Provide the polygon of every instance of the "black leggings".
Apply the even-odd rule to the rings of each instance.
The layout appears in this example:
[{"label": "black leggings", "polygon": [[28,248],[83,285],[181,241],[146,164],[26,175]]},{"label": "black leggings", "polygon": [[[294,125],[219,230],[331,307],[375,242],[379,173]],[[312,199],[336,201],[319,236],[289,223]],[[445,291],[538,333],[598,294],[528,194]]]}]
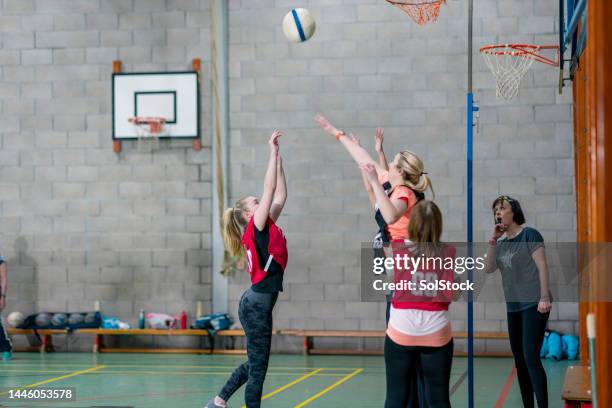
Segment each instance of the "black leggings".
[{"label": "black leggings", "polygon": [[[415,374],[412,378],[410,384],[409,401],[405,408],[427,408],[423,402],[423,396],[424,392],[423,387],[423,380],[419,362],[416,360],[414,370]],[[386,326],[388,325],[390,318],[390,312],[392,297],[391,295],[387,295],[386,314]]]},{"label": "black leggings", "polygon": [[[421,373],[421,364],[416,360],[414,371],[415,374],[410,382],[410,391],[408,403],[405,408],[427,408],[423,402],[423,373]],[[389,326],[389,319],[391,316],[391,301],[393,297],[392,295],[387,295],[387,310],[385,316],[385,326]]]},{"label": "black leggings", "polygon": [[238,314],[247,339],[247,355],[248,361],[236,368],[220,392],[219,397],[226,401],[246,382],[245,397],[245,405],[249,408],[260,408],[263,386],[268,366],[271,345],[272,331],[272,311],[279,293],[261,293],[248,289],[242,296],[239,306]]},{"label": "black leggings", "polygon": [[535,306],[528,309],[516,312],[508,312],[508,329],[511,347],[514,358],[522,400],[525,408],[534,408],[534,392],[539,408],[548,408],[547,377],[540,358],[540,352],[544,337],[546,325],[549,317],[549,313],[541,314]]},{"label": "black leggings", "polygon": [[8,333],[7,333],[1,317],[0,318],[0,352],[12,351],[12,344],[9,337],[8,338]]},{"label": "black leggings", "polygon": [[385,340],[385,355],[387,390],[385,408],[406,408],[410,399],[411,385],[416,374],[415,370],[416,364],[419,362],[423,379],[423,405],[429,408],[450,408],[449,387],[454,345],[452,339],[446,345],[438,347],[404,346],[396,344],[387,336]]}]

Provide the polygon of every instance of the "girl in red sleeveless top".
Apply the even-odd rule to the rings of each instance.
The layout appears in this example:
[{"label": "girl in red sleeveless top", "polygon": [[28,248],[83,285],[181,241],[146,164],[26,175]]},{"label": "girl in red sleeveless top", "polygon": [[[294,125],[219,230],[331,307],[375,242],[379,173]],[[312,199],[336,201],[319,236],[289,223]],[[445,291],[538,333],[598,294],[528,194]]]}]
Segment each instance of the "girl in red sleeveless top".
[{"label": "girl in red sleeveless top", "polygon": [[453,283],[453,270],[444,266],[445,262],[433,262],[455,258],[456,250],[453,246],[443,244],[440,240],[442,229],[442,215],[436,204],[427,200],[422,200],[413,209],[409,230],[410,240],[392,242],[393,256],[405,254],[412,258],[423,255],[429,261],[417,270],[407,269],[395,269],[394,282],[410,281],[418,285],[414,289],[394,292],[385,342],[385,357],[387,384],[387,393],[385,408],[405,408],[414,390],[409,385],[416,374],[415,365],[420,364],[423,386],[422,401],[426,407],[446,408],[450,406],[449,386],[453,351],[453,342],[448,308],[453,296],[452,290],[436,291],[418,284],[424,281],[428,283],[445,282]]},{"label": "girl in red sleeveless top", "polygon": [[282,135],[276,130],[269,139],[270,155],[264,182],[264,191],[260,200],[252,196],[245,197],[237,201],[233,208],[225,210],[223,218],[223,237],[226,248],[234,256],[245,256],[252,285],[243,295],[240,301],[238,314],[246,336],[248,361],[236,368],[220,392],[204,406],[208,408],[227,407],[227,400],[246,382],[245,397],[246,407],[260,407],[263,386],[268,366],[272,334],[272,311],[280,291],[282,291],[283,276],[288,256],[286,240],[281,229],[276,226],[276,222],[282,212],[287,196],[285,177],[279,152],[278,138]]}]

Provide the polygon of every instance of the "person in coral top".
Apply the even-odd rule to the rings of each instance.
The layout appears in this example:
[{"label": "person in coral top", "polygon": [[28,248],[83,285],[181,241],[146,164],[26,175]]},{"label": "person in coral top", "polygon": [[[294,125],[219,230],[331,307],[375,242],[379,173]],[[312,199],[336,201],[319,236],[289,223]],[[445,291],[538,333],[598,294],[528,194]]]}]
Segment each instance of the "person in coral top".
[{"label": "person in coral top", "polygon": [[[425,193],[428,188],[434,194],[432,183],[424,169],[423,161],[414,153],[408,150],[404,150],[395,155],[394,160],[385,168],[384,163],[380,164],[376,162],[364,148],[360,146],[353,134],[348,135],[335,127],[324,117],[319,115],[314,119],[324,131],[333,136],[343,145],[354,160],[361,166],[374,166],[377,176],[377,182],[371,183],[372,190],[377,206],[376,210],[380,215],[380,223],[377,215],[377,221],[381,229],[375,240],[383,244],[395,239],[402,239],[407,238],[407,229],[412,209],[416,203],[425,197]],[[382,133],[377,131],[377,149],[382,155]]]},{"label": "person in coral top", "polygon": [[[404,150],[395,155],[392,163],[388,163],[383,149],[384,131],[380,128],[376,129],[375,140],[375,146],[378,158],[377,163],[360,144],[358,139],[352,134],[347,134],[333,126],[327,118],[319,115],[314,119],[322,129],[327,133],[334,136],[346,149],[351,156],[360,166],[365,187],[375,212],[375,220],[378,226],[378,230],[373,239],[375,256],[384,256],[383,249],[390,242],[394,240],[403,240],[408,238],[408,227],[412,210],[419,201],[425,198],[425,193],[428,188],[435,195],[431,181],[424,169],[424,164],[417,154],[408,150]],[[408,408],[421,408],[425,407],[419,402],[419,397],[422,393],[422,382],[419,375],[414,378],[410,400]],[[387,295],[386,322],[388,322],[391,304],[390,300],[391,294]],[[369,180],[366,174],[366,168],[375,169],[376,176]],[[420,373],[418,363],[414,371]]]}]

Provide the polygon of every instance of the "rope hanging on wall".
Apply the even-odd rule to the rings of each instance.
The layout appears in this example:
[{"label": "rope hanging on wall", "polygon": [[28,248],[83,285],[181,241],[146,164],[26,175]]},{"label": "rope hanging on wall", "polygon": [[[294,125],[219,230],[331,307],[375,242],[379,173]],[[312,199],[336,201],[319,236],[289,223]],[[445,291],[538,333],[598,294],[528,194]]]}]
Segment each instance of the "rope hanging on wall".
[{"label": "rope hanging on wall", "polygon": [[[215,0],[211,0],[211,86],[213,95],[214,113],[214,143],[216,178],[216,188],[218,212],[219,217],[218,220],[221,232],[223,229],[223,217],[225,201],[224,184],[225,177],[223,169],[223,163],[222,156],[223,154],[221,124],[220,116],[221,106],[218,88],[217,50],[216,23],[216,9]],[[235,270],[245,268],[242,261],[234,257],[224,248],[223,260],[221,268],[219,272],[225,276],[231,275]]]}]

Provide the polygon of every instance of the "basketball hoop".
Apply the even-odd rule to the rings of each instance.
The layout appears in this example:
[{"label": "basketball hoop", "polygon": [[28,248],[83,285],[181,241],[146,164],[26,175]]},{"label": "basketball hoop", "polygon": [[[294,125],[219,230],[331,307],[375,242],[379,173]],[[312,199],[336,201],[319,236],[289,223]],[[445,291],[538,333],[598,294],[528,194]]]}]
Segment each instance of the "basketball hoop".
[{"label": "basketball hoop", "polygon": [[[559,66],[559,46],[555,45],[502,44],[485,46],[480,49],[485,61],[495,77],[497,82],[496,89],[496,99],[510,100],[518,94],[520,83],[523,77],[532,65],[534,61],[557,67]],[[553,50],[557,58],[551,59],[541,54],[542,50]]]},{"label": "basketball hoop", "polygon": [[388,0],[386,1],[409,15],[416,24],[423,25],[437,21],[440,13],[440,6],[446,3],[446,0]]},{"label": "basketball hoop", "polygon": [[[165,129],[165,123],[166,119],[162,117],[131,117],[127,120],[132,123],[138,136],[138,149],[142,151],[148,145],[151,150],[159,148],[159,138]],[[145,141],[150,141],[150,143],[146,143]]]}]

